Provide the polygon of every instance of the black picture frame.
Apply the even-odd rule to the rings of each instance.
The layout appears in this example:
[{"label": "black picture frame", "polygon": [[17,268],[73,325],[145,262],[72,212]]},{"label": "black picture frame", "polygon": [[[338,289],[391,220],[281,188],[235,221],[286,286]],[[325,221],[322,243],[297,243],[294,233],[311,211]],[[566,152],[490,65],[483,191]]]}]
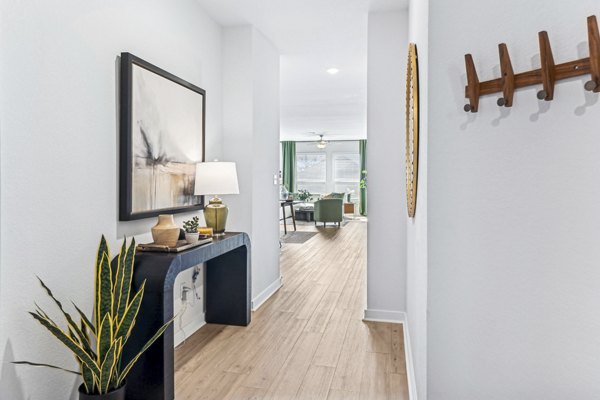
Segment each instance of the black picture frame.
[{"label": "black picture frame", "polygon": [[[190,172],[194,163],[205,161],[205,132],[206,98],[205,90],[186,81],[130,53],[123,52],[120,59],[120,104],[119,129],[120,133],[119,202],[119,220],[128,221],[154,217],[160,214],[172,214],[204,209],[204,196],[193,196],[193,182],[190,183]],[[172,88],[178,93],[184,93],[178,90],[180,86],[201,96],[201,123],[201,132],[189,132],[195,141],[200,140],[201,146],[201,159],[193,162],[175,161],[171,163],[185,169],[188,173],[168,175],[179,178],[183,177],[186,183],[179,197],[187,199],[186,204],[174,204],[170,206],[138,210],[134,209],[134,196],[137,204],[139,193],[134,195],[134,174],[136,170],[134,157],[140,158],[139,155],[134,155],[134,133],[143,136],[148,154],[152,153],[152,147],[149,143],[148,136],[140,126],[133,127],[140,121],[133,121],[134,113],[134,91],[139,89],[134,86],[136,78],[134,72],[135,67],[141,68],[144,75],[147,71],[156,75],[179,86]],[[164,149],[160,155],[148,157],[149,162],[169,162]],[[159,191],[157,187],[157,178],[153,178],[154,190],[154,198]],[[164,132],[160,131],[161,139],[158,144],[162,144],[165,138]],[[194,97],[194,105],[197,98],[186,93],[182,97],[190,98]],[[192,135],[201,134],[200,138]],[[156,110],[159,114],[161,110]],[[136,139],[137,144],[140,139]],[[192,191],[190,195],[190,186]]]}]

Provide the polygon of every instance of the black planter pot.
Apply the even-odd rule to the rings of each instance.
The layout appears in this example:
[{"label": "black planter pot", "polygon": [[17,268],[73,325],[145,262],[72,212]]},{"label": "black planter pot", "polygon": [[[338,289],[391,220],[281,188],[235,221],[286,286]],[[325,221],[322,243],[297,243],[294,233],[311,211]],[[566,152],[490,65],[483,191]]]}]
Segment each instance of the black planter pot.
[{"label": "black planter pot", "polygon": [[119,388],[109,392],[105,394],[85,394],[85,389],[83,384],[81,384],[78,390],[79,392],[79,400],[125,400],[126,385],[124,385]]}]

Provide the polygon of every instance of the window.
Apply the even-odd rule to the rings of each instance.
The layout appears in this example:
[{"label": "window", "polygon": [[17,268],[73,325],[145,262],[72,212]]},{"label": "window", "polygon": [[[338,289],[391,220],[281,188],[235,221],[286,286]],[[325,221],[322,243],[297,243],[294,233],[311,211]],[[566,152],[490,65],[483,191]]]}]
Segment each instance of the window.
[{"label": "window", "polygon": [[322,153],[297,153],[296,158],[297,189],[305,189],[314,194],[316,193],[321,194],[326,193],[326,187],[327,165],[326,154]]},{"label": "window", "polygon": [[351,202],[357,202],[359,198],[360,166],[360,157],[359,153],[333,153],[332,172],[333,172],[332,177],[334,185],[334,191],[341,193],[352,191],[351,198]]},{"label": "window", "polygon": [[[359,183],[360,181],[360,156],[358,151],[353,151],[349,145],[345,144],[337,151],[328,148],[324,151],[317,151],[307,148],[303,151],[297,151],[296,156],[296,174],[297,190],[304,189],[308,190],[311,194],[324,194],[333,192],[342,193],[351,193],[350,201],[358,204],[360,197]],[[343,200],[347,201],[347,197]]]}]

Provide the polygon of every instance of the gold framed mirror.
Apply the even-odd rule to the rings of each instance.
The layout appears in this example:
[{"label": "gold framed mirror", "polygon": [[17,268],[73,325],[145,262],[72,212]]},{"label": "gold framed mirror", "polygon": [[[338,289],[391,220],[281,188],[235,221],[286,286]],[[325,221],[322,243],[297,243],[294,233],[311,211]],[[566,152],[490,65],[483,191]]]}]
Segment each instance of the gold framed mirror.
[{"label": "gold framed mirror", "polygon": [[419,88],[417,51],[416,44],[410,42],[408,54],[406,90],[406,183],[407,205],[408,216],[412,218],[415,216],[417,197],[418,165],[419,145]]}]

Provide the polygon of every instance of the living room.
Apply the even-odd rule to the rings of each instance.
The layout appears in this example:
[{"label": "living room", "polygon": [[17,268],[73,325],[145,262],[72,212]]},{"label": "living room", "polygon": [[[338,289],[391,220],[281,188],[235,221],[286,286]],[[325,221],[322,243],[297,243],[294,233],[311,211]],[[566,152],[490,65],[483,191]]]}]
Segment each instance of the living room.
[{"label": "living room", "polygon": [[326,227],[328,223],[330,227],[340,227],[351,221],[367,221],[367,185],[366,154],[366,140],[325,140],[321,138],[314,141],[282,141],[282,181],[280,199],[282,203],[281,222],[284,242],[291,240],[296,236],[292,231],[288,232],[287,226],[292,218],[293,225],[310,225]]}]

